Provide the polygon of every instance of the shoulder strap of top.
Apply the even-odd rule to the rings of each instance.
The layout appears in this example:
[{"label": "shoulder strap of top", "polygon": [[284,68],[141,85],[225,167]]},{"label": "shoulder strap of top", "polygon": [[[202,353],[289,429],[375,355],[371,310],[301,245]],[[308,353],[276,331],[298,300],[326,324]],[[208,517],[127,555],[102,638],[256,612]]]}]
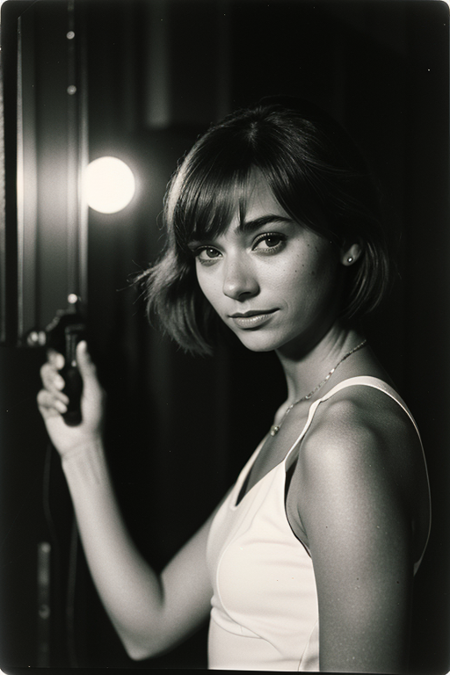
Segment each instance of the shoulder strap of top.
[{"label": "shoulder strap of top", "polygon": [[[311,424],[318,406],[341,390],[351,386],[361,385],[373,387],[385,393],[398,403],[408,416],[413,424],[418,436],[423,454],[428,485],[428,491],[431,515],[431,503],[430,486],[423,445],[417,425],[411,413],[403,400],[399,395],[392,387],[382,380],[371,376],[358,376],[343,381],[337,385],[321,398],[314,402],[310,407],[308,417],[306,423],[299,436],[294,443],[287,454],[285,460],[285,468],[287,463],[288,458],[304,437]],[[414,564],[414,575],[420,566],[430,535],[431,525],[431,516],[430,518],[427,539],[420,558]]]},{"label": "shoulder strap of top", "polygon": [[291,454],[301,441],[308,430],[313,420],[316,410],[321,403],[326,401],[343,389],[353,386],[361,385],[375,388],[385,393],[398,403],[409,417],[416,430],[421,443],[420,434],[416,423],[406,404],[396,391],[389,385],[381,379],[370,376],[357,376],[343,381],[338,384],[322,397],[311,404],[309,411],[307,420],[301,432],[289,450],[284,461],[287,461]]}]

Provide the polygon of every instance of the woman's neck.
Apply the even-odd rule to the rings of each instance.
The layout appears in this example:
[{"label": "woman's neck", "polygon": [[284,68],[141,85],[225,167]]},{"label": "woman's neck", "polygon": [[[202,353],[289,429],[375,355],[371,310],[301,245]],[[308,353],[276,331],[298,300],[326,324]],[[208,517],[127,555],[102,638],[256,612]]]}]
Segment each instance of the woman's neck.
[{"label": "woman's neck", "polygon": [[336,367],[343,357],[362,342],[364,337],[360,331],[354,328],[344,327],[336,322],[313,347],[308,349],[304,348],[296,351],[291,344],[288,349],[277,350],[277,354],[284,371],[287,383],[288,395],[288,404],[292,403],[311,393],[324,379],[332,369]]}]

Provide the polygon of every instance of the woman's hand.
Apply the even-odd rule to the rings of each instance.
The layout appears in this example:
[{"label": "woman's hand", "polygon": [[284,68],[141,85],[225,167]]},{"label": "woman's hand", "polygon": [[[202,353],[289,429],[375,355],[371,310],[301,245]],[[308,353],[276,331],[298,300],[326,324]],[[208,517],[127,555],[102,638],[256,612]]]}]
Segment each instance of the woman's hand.
[{"label": "woman's hand", "polygon": [[62,392],[66,383],[59,372],[64,366],[64,356],[52,350],[49,351],[48,360],[41,368],[41,375],[43,386],[37,397],[39,409],[46,425],[51,441],[62,457],[68,457],[72,452],[76,452],[100,437],[102,425],[104,405],[104,393],[98,381],[95,367],[89,355],[86,342],[82,341],[77,348],[77,358],[78,368],[83,381],[83,392],[81,402],[82,422],[76,426],[70,426],[66,424],[62,416],[67,410],[68,397]]}]

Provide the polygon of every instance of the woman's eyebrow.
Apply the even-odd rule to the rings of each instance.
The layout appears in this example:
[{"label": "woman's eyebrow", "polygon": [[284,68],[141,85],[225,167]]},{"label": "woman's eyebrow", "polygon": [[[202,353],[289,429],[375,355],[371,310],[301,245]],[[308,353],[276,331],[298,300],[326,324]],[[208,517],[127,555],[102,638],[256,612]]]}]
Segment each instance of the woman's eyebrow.
[{"label": "woman's eyebrow", "polygon": [[[258,218],[246,221],[244,220],[235,228],[235,232],[239,233],[240,232],[245,234],[253,232],[269,224],[284,223],[290,224],[294,222],[291,218],[277,214],[268,214]],[[187,245],[189,249],[194,250],[200,246],[213,242],[216,238],[212,236],[206,237],[189,241]]]},{"label": "woman's eyebrow", "polygon": [[269,224],[276,223],[292,223],[293,221],[291,218],[277,214],[268,214],[258,218],[250,220],[244,220],[240,223],[236,229],[237,231],[241,231],[245,233],[250,233],[265,226]]}]

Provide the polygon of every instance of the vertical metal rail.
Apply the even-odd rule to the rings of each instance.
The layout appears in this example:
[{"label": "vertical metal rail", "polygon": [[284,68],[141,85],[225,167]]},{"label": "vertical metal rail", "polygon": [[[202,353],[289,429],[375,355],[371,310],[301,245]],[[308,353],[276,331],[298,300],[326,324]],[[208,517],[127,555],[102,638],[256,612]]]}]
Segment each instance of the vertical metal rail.
[{"label": "vertical metal rail", "polygon": [[78,210],[78,96],[76,58],[76,42],[78,38],[75,32],[74,9],[74,2],[70,0],[68,5],[66,41],[67,45],[67,162],[67,281],[68,294],[80,295],[79,261]]},{"label": "vertical metal rail", "polygon": [[78,80],[79,84],[78,105],[78,174],[77,178],[78,194],[78,224],[79,246],[79,263],[80,293],[83,305],[86,306],[88,299],[88,207],[83,186],[83,175],[89,161],[88,94],[88,65],[86,23],[86,4],[81,3],[75,16],[75,23],[77,27],[78,41],[78,49],[77,53],[78,63]]},{"label": "vertical metal rail", "polygon": [[5,153],[4,130],[4,113],[3,90],[3,66],[1,48],[0,44],[0,342],[6,341],[6,243],[6,222],[5,199]]},{"label": "vertical metal rail", "polygon": [[21,336],[23,332],[23,302],[24,286],[23,282],[24,272],[24,154],[23,131],[23,98],[22,75],[22,43],[21,16],[18,20],[17,74],[17,181],[16,185],[17,213],[17,274],[18,332]]},{"label": "vertical metal rail", "polygon": [[88,162],[87,82],[86,45],[86,37],[81,20],[77,25],[74,0],[68,0],[68,18],[66,38],[67,44],[67,154],[68,167],[67,205],[68,293],[76,295],[82,299],[84,305],[87,300],[87,207],[83,191],[83,174]]},{"label": "vertical metal rail", "polygon": [[[35,76],[34,67],[25,71],[24,62],[33,63],[31,56],[34,51],[34,37],[33,26],[25,25],[19,16],[18,22],[17,71],[17,119],[16,123],[17,135],[16,151],[17,155],[16,182],[17,226],[17,328],[18,336],[23,336],[25,328],[25,316],[29,317],[29,323],[36,325],[39,309],[38,304],[39,290],[37,274],[37,243],[38,239],[37,216],[37,169],[35,87]],[[27,128],[27,141],[25,145],[25,123]],[[27,109],[26,121],[24,117],[25,104]],[[25,279],[33,280],[33,283],[25,283]]]}]

